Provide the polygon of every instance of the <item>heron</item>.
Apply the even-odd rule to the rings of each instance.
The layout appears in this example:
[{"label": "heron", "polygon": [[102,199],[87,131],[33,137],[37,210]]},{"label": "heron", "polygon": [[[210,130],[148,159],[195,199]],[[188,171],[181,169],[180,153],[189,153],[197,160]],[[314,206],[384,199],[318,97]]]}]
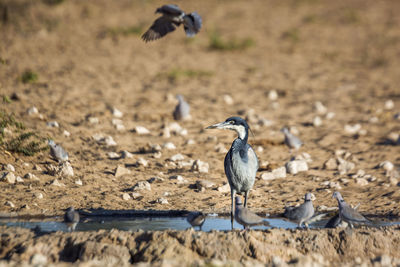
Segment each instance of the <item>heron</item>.
[{"label": "heron", "polygon": [[196,35],[200,30],[202,26],[202,20],[200,16],[195,12],[190,13],[186,15],[177,5],[170,4],[164,5],[157,9],[155,13],[159,13],[163,15],[154,21],[151,27],[142,35],[142,39],[146,42],[152,41],[161,38],[167,34],[174,31],[176,28],[182,24],[184,25],[184,29],[187,37],[192,37]]},{"label": "heron", "polygon": [[224,164],[224,168],[231,191],[231,225],[233,230],[233,225],[235,213],[234,204],[236,193],[240,194],[244,192],[244,207],[247,207],[247,201],[250,189],[253,187],[257,170],[259,166],[257,155],[251,146],[247,143],[248,139],[248,135],[250,127],[245,120],[239,117],[229,117],[226,121],[209,126],[205,129],[226,129],[235,131],[238,136],[233,142],[230,149],[225,157]]}]

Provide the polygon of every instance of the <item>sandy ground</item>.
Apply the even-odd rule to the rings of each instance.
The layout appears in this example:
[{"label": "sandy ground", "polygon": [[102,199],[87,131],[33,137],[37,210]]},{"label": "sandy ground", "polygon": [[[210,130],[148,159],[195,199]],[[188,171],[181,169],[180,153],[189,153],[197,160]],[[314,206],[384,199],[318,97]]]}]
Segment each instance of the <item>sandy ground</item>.
[{"label": "sandy ground", "polygon": [[[247,119],[254,133],[248,141],[255,149],[263,168],[257,174],[258,178],[250,194],[249,207],[254,211],[273,214],[281,213],[286,203],[299,203],[306,192],[313,192],[316,197],[315,206],[335,207],[336,203],[331,197],[333,191],[339,190],[347,201],[354,205],[360,203],[359,211],[371,215],[399,215],[400,192],[396,172],[386,175],[385,170],[375,167],[386,159],[398,167],[400,160],[400,147],[388,142],[387,136],[400,133],[400,121],[394,118],[400,107],[399,71],[400,39],[400,1],[321,1],[315,0],[281,1],[176,1],[178,5],[189,12],[196,10],[203,18],[203,30],[193,39],[186,39],[181,28],[161,40],[146,45],[135,32],[143,33],[156,17],[153,10],[165,2],[157,1],[67,1],[51,6],[45,1],[13,1],[1,0],[0,5],[2,12],[0,51],[0,95],[10,97],[15,93],[19,98],[10,103],[2,102],[1,109],[14,113],[17,119],[42,136],[51,137],[68,151],[74,172],[74,177],[56,177],[45,171],[50,165],[57,166],[46,151],[30,157],[0,149],[1,165],[12,164],[15,168],[15,175],[23,177],[28,173],[34,174],[40,181],[24,178],[24,182],[11,184],[1,181],[0,208],[1,213],[60,215],[69,205],[79,209],[133,210],[144,209],[166,210],[170,209],[225,213],[230,211],[230,193],[221,193],[215,189],[227,181],[223,169],[224,148],[228,148],[235,137],[235,133],[203,129],[207,126],[222,121],[233,115],[239,115]],[[308,171],[270,181],[260,179],[263,173],[284,165],[291,157],[279,129],[285,125],[294,126],[305,144],[298,153],[307,152],[312,158]],[[187,135],[174,134],[165,137],[165,128],[174,122],[172,115],[176,94],[182,94],[190,104],[192,119],[177,123],[187,130]],[[346,160],[355,164],[354,168],[346,173],[324,169],[324,163],[339,150],[347,152]],[[231,50],[217,50],[210,47],[212,35],[226,40],[247,41],[249,46]],[[163,181],[151,184],[151,191],[139,191],[141,197],[123,200],[123,193],[130,193],[135,183],[159,176]],[[194,172],[189,164],[175,163],[168,160],[178,152],[184,156],[183,163],[198,159],[209,164],[209,173]],[[123,112],[122,120],[126,130],[118,130],[112,123],[114,107]],[[96,134],[113,137],[117,146],[107,146],[93,140]],[[38,74],[38,81],[22,84],[21,76],[28,69]],[[326,114],[318,114],[314,106],[318,100],[335,116],[329,120]],[[109,159],[107,152],[133,152],[133,158]],[[216,185],[203,191],[193,187],[197,180],[209,180]],[[150,148],[155,145],[163,146],[168,141],[176,146],[175,150],[162,149],[155,154]],[[345,131],[345,125],[361,124],[362,131],[352,134]],[[131,173],[116,177],[113,171],[119,166],[125,166]],[[133,130],[138,126],[146,127],[151,133],[140,135]],[[188,182],[180,184],[168,178],[179,174]],[[28,115],[27,110],[35,105],[41,115]],[[315,127],[312,122],[317,115],[322,118],[322,125]],[[270,100],[269,95],[273,89],[279,94],[277,100]],[[48,121],[58,121],[59,128],[45,126]],[[360,169],[366,172],[357,179],[353,177]],[[158,198],[167,198],[168,204],[157,203]],[[141,158],[148,162],[147,167],[137,163]],[[232,98],[233,104],[226,101],[226,94]],[[52,185],[56,178],[63,186]],[[186,144],[190,138],[195,145]],[[11,137],[18,134],[11,129]]]}]

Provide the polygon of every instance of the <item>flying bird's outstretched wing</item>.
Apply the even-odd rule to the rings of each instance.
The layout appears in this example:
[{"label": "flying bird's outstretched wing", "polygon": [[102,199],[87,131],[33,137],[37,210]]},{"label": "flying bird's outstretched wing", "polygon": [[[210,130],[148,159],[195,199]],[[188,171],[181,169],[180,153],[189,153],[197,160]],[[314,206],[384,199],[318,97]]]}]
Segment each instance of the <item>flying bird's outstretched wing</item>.
[{"label": "flying bird's outstretched wing", "polygon": [[163,16],[160,17],[154,21],[153,25],[142,35],[142,39],[146,42],[152,41],[158,39],[175,30],[176,28],[175,24],[170,20]]}]

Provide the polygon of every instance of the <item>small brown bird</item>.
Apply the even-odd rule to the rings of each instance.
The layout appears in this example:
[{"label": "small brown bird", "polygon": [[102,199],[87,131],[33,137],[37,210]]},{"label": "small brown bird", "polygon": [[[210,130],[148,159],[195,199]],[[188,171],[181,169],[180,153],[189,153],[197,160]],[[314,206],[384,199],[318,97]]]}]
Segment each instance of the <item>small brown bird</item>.
[{"label": "small brown bird", "polygon": [[247,230],[249,226],[253,226],[260,225],[269,226],[270,224],[263,218],[252,212],[242,205],[241,197],[237,196],[236,195],[235,202],[235,206],[236,204],[235,211],[235,219],[237,222],[245,227]]},{"label": "small brown bird", "polygon": [[192,225],[190,226],[194,227],[198,226],[201,231],[202,229],[202,225],[203,225],[205,221],[206,215],[201,212],[190,212],[187,216],[187,221]]}]

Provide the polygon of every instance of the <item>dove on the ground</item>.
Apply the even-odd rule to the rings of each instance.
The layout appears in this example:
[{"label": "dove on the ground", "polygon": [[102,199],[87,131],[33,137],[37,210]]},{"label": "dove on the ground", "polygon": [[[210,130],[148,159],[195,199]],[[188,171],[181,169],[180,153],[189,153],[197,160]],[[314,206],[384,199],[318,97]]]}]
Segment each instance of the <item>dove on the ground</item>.
[{"label": "dove on the ground", "polygon": [[240,197],[236,195],[235,200],[235,219],[239,224],[243,225],[246,229],[250,226],[255,226],[260,225],[269,226],[269,223],[263,218],[259,216],[255,213],[249,210],[245,207],[243,205]]},{"label": "dove on the ground", "polygon": [[190,117],[190,108],[189,104],[185,101],[182,95],[177,95],[178,103],[174,110],[173,115],[174,119],[177,120],[182,120],[189,119]]},{"label": "dove on the ground", "polygon": [[340,219],[348,223],[352,229],[354,224],[368,224],[371,222],[362,215],[355,209],[354,209],[349,205],[345,202],[342,196],[338,191],[334,192],[332,198],[336,198],[338,202]]},{"label": "dove on the ground", "polygon": [[302,145],[303,144],[301,140],[296,136],[291,133],[287,127],[283,127],[281,130],[281,131],[284,135],[284,143],[289,147],[290,151],[293,149],[298,150]]},{"label": "dove on the ground", "polygon": [[177,5],[170,4],[164,5],[157,9],[155,13],[163,14],[154,21],[150,28],[142,35],[142,39],[146,42],[152,41],[161,38],[167,34],[175,30],[179,26],[183,23],[185,33],[187,37],[192,37],[199,32],[202,26],[202,20],[200,16],[195,11],[189,14],[185,14]]},{"label": "dove on the ground", "polygon": [[190,223],[192,227],[194,227],[198,226],[201,231],[201,229],[203,224],[204,224],[206,216],[208,216],[201,212],[190,212],[187,216],[186,218],[189,223]]},{"label": "dove on the ground", "polygon": [[59,162],[64,162],[68,160],[68,154],[60,145],[56,144],[53,140],[49,140],[48,143],[48,144],[50,148],[50,155]]},{"label": "dove on the ground", "polygon": [[303,223],[307,228],[308,226],[308,222],[312,217],[314,214],[314,209],[311,197],[312,197],[312,193],[306,193],[304,199],[304,203],[299,206],[295,207],[285,207],[284,217],[288,218],[288,219],[297,223],[299,227],[301,227]]},{"label": "dove on the ground", "polygon": [[65,222],[70,232],[74,231],[80,219],[79,213],[72,207],[69,207],[66,211],[64,215],[64,224]]}]

